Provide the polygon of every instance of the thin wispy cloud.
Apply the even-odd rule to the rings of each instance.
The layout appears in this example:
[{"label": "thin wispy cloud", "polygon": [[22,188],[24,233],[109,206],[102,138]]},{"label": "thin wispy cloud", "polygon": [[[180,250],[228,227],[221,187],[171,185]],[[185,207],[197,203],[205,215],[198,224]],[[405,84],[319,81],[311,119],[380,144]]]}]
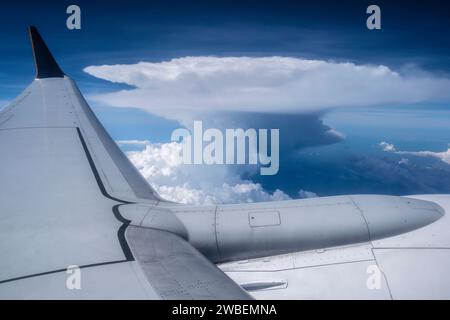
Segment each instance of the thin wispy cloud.
[{"label": "thin wispy cloud", "polygon": [[125,145],[132,146],[136,146],[140,147],[145,146],[150,144],[150,141],[146,140],[119,140],[115,142],[120,146]]},{"label": "thin wispy cloud", "polygon": [[[425,157],[434,158],[442,161],[448,164],[450,164],[450,147],[445,151],[441,152],[425,151],[400,151],[392,144],[385,142],[381,142],[380,145],[383,149],[384,151],[393,153],[401,155],[409,155],[421,157]],[[406,160],[407,163],[407,159],[403,159],[401,160]]]}]

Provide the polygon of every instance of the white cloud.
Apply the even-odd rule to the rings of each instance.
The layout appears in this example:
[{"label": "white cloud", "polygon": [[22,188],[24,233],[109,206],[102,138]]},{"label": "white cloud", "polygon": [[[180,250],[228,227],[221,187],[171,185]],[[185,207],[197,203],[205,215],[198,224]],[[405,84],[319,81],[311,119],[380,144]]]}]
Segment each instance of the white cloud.
[{"label": "white cloud", "polygon": [[[380,145],[383,149],[385,151],[395,153],[401,155],[410,155],[424,157],[430,157],[438,159],[446,163],[450,164],[450,148],[446,151],[441,152],[425,151],[398,151],[393,144],[390,144],[385,142],[381,142]],[[407,160],[407,159],[402,159],[402,163],[408,163],[403,160]]]},{"label": "white cloud", "polygon": [[[168,200],[189,204],[241,203],[291,199],[288,195],[278,189],[272,193],[265,191],[261,185],[247,180],[242,180],[236,175],[229,171],[227,166],[183,165],[181,157],[182,148],[181,144],[175,142],[160,144],[153,144],[147,141],[141,141],[131,140],[128,144],[145,146],[144,150],[127,152],[129,159],[162,197]],[[128,141],[121,141],[122,146]]]},{"label": "white cloud", "polygon": [[412,103],[426,101],[450,100],[449,86],[450,80],[446,78],[439,78],[424,72],[410,72],[402,75],[385,66],[361,65],[285,57],[264,57],[260,58],[244,57],[211,57],[200,56],[179,58],[156,63],[144,62],[126,65],[87,66],[84,71],[96,77],[113,82],[131,85],[136,88],[94,96],[90,98],[107,105],[125,107],[138,107],[158,115],[182,121],[204,113],[227,111],[238,111],[272,113],[285,112],[301,113],[343,106],[363,106],[396,103]]},{"label": "white cloud", "polygon": [[382,147],[383,151],[390,152],[395,152],[396,150],[394,145],[383,141],[378,144]]}]

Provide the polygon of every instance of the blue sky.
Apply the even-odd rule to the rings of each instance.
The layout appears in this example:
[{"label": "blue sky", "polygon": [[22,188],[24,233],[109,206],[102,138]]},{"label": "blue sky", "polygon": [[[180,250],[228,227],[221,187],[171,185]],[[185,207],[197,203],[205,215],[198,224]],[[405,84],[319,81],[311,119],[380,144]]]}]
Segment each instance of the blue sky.
[{"label": "blue sky", "polygon": [[[83,71],[86,66],[127,64],[132,65],[142,61],[157,63],[187,56],[246,57],[270,57],[275,56],[322,60],[335,63],[350,62],[356,65],[383,65],[399,73],[418,74],[426,73],[435,78],[450,78],[450,10],[448,1],[430,1],[419,3],[408,1],[322,1],[318,2],[290,1],[202,1],[42,1],[38,3],[22,1],[2,5],[0,13],[2,48],[0,52],[0,102],[12,100],[33,79],[34,69],[30,48],[26,34],[26,27],[31,24],[37,25],[64,71],[76,80],[97,114],[115,140],[147,140],[164,143],[169,141],[171,130],[180,126],[179,121],[162,117],[135,107],[116,108],[89,98],[96,95],[134,88],[128,84],[102,80]],[[242,179],[261,184],[263,189],[273,193],[278,188],[292,197],[298,197],[298,190],[306,190],[322,195],[353,193],[385,193],[394,194],[450,192],[450,166],[437,158],[408,155],[408,163],[398,163],[407,156],[381,150],[380,141],[392,142],[398,150],[444,152],[450,142],[450,106],[444,98],[416,103],[385,103],[374,106],[357,105],[321,110],[310,115],[298,114],[293,117],[298,125],[318,121],[317,128],[330,127],[345,135],[344,139],[319,143],[314,133],[299,130],[298,135],[305,134],[306,138],[296,142],[295,148],[288,144],[289,137],[285,135],[285,148],[282,152],[282,164],[279,175],[272,177],[260,177],[247,172],[240,173]],[[370,31],[365,27],[365,9],[372,3],[378,4],[382,11],[382,30]],[[68,31],[65,27],[67,5],[77,3],[82,9],[82,30]],[[243,122],[247,115],[230,113],[222,118],[259,126],[265,124],[273,116],[261,114],[258,122]],[[289,132],[295,134],[297,125],[286,120],[286,116],[279,114],[276,119]]]},{"label": "blue sky", "polygon": [[[24,39],[27,25],[34,24],[38,26],[67,72],[78,80],[83,88],[96,90],[98,82],[82,73],[82,68],[92,64],[129,63],[141,60],[154,61],[189,55],[205,55],[234,56],[239,55],[264,56],[279,55],[309,58],[331,59],[396,66],[412,63],[437,72],[450,72],[450,40],[446,33],[449,28],[448,10],[450,5],[447,1],[430,1],[420,4],[402,0],[377,2],[382,8],[382,31],[370,32],[365,28],[365,8],[373,1],[322,1],[318,4],[304,1],[243,1],[238,5],[230,1],[73,1],[19,1],[3,4],[0,13],[2,48],[0,53],[1,69],[0,95],[12,95],[9,85],[18,91],[24,80],[31,79],[30,70],[33,66],[30,56],[29,44]],[[76,2],[82,9],[82,31],[69,31],[65,28],[66,6]]]}]

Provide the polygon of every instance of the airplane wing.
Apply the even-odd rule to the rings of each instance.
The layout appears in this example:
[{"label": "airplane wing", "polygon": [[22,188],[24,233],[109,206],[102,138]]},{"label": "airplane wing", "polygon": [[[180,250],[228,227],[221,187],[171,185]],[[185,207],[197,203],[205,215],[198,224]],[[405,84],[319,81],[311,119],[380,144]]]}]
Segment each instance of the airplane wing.
[{"label": "airplane wing", "polygon": [[208,206],[187,206],[164,201],[149,185],[112,140],[95,116],[75,84],[59,67],[36,29],[32,27],[30,31],[37,70],[36,78],[22,94],[0,113],[0,273],[0,298],[118,299],[233,299],[268,298],[349,298],[360,299],[449,298],[450,239],[448,231],[450,227],[450,196],[400,197],[376,195],[351,195],[264,203]]},{"label": "airplane wing", "polygon": [[[184,239],[169,232],[133,227],[126,231],[130,222],[121,215],[119,207],[137,202],[153,206],[164,202],[150,186],[120,150],[99,122],[73,81],[63,73],[36,29],[31,26],[30,31],[37,71],[36,78],[24,92],[0,113],[0,196],[0,299],[28,298],[89,299],[95,298],[176,299],[249,299],[249,295],[202,255]],[[80,289],[73,289],[68,283],[75,265],[79,267]]]}]

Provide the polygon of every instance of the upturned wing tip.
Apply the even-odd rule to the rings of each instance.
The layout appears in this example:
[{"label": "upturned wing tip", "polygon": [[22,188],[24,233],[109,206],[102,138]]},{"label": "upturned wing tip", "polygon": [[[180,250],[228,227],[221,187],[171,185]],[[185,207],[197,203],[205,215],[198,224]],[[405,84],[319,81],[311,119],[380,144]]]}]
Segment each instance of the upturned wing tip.
[{"label": "upturned wing tip", "polygon": [[55,78],[53,77],[61,78],[65,76],[64,72],[60,68],[35,26],[29,26],[29,33],[32,45],[33,53],[35,61],[36,69],[36,79],[51,78]]}]

